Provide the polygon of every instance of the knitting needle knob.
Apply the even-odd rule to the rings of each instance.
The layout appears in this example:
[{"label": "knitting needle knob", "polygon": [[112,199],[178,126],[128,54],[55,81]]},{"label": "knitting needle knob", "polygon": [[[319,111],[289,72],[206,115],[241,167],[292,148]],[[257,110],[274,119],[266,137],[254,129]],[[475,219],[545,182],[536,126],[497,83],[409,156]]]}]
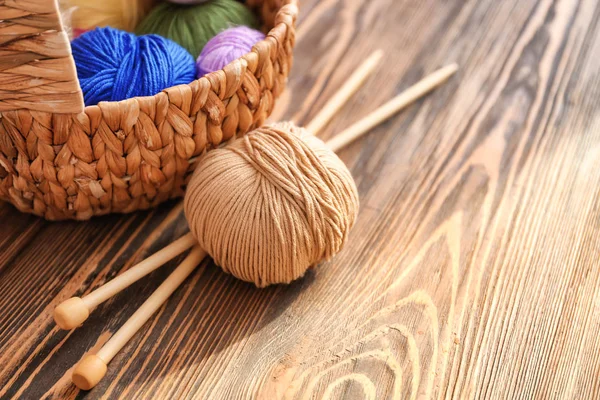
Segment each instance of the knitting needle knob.
[{"label": "knitting needle knob", "polygon": [[70,330],[79,326],[89,317],[90,311],[84,300],[79,297],[72,297],[56,307],[54,311],[54,319],[56,323],[61,329]]},{"label": "knitting needle knob", "polygon": [[76,366],[72,374],[72,381],[77,387],[83,390],[89,390],[96,386],[105,375],[107,371],[107,363],[102,360],[98,355],[93,354],[89,354],[82,359]]}]

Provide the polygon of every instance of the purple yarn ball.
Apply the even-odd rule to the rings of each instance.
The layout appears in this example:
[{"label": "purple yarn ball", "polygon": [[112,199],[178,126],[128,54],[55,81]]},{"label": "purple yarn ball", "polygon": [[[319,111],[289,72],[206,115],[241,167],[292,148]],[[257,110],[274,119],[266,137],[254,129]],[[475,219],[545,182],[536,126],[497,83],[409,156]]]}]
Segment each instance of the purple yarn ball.
[{"label": "purple yarn ball", "polygon": [[231,62],[250,52],[253,46],[258,42],[264,39],[265,35],[261,32],[244,26],[238,26],[224,31],[215,36],[206,44],[196,62],[197,76],[201,77],[209,73],[222,69]]}]

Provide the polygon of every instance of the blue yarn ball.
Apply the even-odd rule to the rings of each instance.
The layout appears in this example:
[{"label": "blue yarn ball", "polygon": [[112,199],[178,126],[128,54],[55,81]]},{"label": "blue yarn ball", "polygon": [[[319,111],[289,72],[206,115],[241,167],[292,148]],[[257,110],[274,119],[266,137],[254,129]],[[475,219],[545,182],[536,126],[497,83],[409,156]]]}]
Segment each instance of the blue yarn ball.
[{"label": "blue yarn ball", "polygon": [[180,84],[186,84],[195,80],[195,64],[193,56],[177,43],[157,35],[147,35],[138,37],[133,34],[113,28],[107,27],[86,32],[71,43],[73,57],[75,61],[78,76],[86,105],[94,105],[101,101],[118,101],[138,96],[149,96],[157,94],[164,89]]}]

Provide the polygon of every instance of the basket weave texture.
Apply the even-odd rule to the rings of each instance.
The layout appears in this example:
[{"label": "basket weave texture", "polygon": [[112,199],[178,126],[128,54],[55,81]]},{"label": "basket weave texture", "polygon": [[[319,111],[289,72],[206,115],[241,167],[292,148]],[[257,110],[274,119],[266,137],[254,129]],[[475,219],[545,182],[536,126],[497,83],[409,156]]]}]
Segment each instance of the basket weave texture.
[{"label": "basket weave texture", "polygon": [[298,10],[295,0],[247,0],[246,4],[256,10],[269,32],[266,39],[256,44],[251,52],[224,68],[188,84],[169,88],[154,96],[134,98],[119,102],[104,102],[84,109],[68,42],[62,30],[57,5],[50,0],[0,0],[0,152],[0,199],[10,202],[21,211],[38,215],[50,220],[83,219],[114,212],[125,213],[152,207],[171,198],[182,196],[195,165],[194,159],[206,151],[262,125],[273,109],[275,100],[283,90],[291,67]]}]

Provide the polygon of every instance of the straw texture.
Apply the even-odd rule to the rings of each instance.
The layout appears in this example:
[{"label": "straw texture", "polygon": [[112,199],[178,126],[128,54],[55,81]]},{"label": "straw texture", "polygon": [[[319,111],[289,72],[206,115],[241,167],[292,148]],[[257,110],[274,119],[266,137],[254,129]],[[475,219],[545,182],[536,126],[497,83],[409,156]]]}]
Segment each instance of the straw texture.
[{"label": "straw texture", "polygon": [[[121,102],[108,102],[85,108],[84,112],[76,114],[41,112],[24,108],[0,113],[0,199],[9,201],[22,211],[36,214],[52,220],[73,218],[82,219],[113,212],[129,212],[154,206],[170,198],[183,196],[187,182],[195,166],[189,160],[237,135],[241,135],[262,125],[273,109],[275,99],[283,90],[291,65],[295,34],[295,23],[298,11],[295,0],[265,0],[249,2],[255,8],[269,30],[267,38],[254,46],[253,51],[224,68],[186,85],[172,87],[154,96],[129,99]],[[30,4],[26,0],[14,4]]]},{"label": "straw texture", "polygon": [[57,3],[53,0],[20,0],[18,1],[0,1],[0,112],[11,110],[24,109],[49,112],[69,112],[74,113],[83,111],[83,98],[77,80],[74,63],[70,53],[69,39],[62,25]]}]

